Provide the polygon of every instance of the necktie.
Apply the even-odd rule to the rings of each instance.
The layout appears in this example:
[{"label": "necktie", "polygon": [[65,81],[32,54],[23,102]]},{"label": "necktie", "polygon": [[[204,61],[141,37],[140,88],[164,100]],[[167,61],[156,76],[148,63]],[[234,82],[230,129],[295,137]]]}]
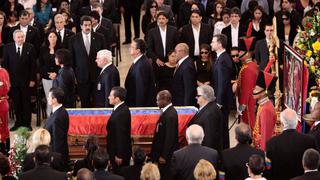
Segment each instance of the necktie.
[{"label": "necktie", "polygon": [[17,54],[20,59],[20,57],[21,53],[20,48],[21,47],[18,47]]},{"label": "necktie", "polygon": [[58,38],[60,39],[61,43],[63,42],[61,34],[61,31],[58,31]]},{"label": "necktie", "polygon": [[177,62],[176,67],[174,71],[174,75],[175,74],[179,67],[179,62],[178,64]]},{"label": "necktie", "polygon": [[84,43],[88,56],[90,52],[90,43],[88,35],[85,35],[85,38]]}]

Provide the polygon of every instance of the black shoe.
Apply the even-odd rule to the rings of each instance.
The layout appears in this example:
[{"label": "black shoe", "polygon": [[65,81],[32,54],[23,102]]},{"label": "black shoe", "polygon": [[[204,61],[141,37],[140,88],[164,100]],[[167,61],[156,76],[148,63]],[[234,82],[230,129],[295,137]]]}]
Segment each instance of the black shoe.
[{"label": "black shoe", "polygon": [[13,126],[11,129],[10,127],[10,131],[15,131],[21,126],[15,126],[17,125]]},{"label": "black shoe", "polygon": [[125,41],[121,44],[123,45],[130,44],[132,42],[130,41]]}]

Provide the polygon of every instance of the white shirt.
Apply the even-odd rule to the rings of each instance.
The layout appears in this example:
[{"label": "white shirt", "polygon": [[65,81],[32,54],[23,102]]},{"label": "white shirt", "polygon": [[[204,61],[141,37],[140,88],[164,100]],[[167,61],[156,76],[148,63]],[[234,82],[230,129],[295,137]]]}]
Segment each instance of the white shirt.
[{"label": "white shirt", "polygon": [[62,107],[62,104],[59,104],[59,105],[53,108],[52,109],[52,113],[53,113],[61,107]]},{"label": "white shirt", "polygon": [[180,66],[183,62],[183,61],[189,57],[188,54],[186,57],[182,58],[178,61],[178,65]]},{"label": "white shirt", "polygon": [[166,35],[167,27],[163,28],[165,29],[163,31],[162,28],[159,26],[160,33],[163,47],[164,55],[165,58],[166,54]]},{"label": "white shirt", "polygon": [[106,68],[112,64],[111,62],[109,63],[103,67],[100,73],[101,74]]},{"label": "white shirt", "polygon": [[28,25],[26,26],[21,26],[20,24],[20,30],[23,31],[23,32],[25,36],[26,37],[28,29]]},{"label": "white shirt", "polygon": [[319,170],[315,169],[313,170],[305,170],[304,173],[311,172],[315,172]]},{"label": "white shirt", "polygon": [[83,40],[85,41],[86,36],[87,37],[89,41],[89,44],[91,44],[91,33],[86,34],[82,32]]},{"label": "white shirt", "polygon": [[320,122],[320,121],[315,121],[314,124],[314,126],[317,126]]},{"label": "white shirt", "polygon": [[235,28],[231,23],[231,33],[232,39],[231,37],[232,41],[232,47],[238,47],[239,30],[239,22],[238,24]]},{"label": "white shirt", "polygon": [[230,25],[230,23],[226,24],[222,21],[218,21],[214,26],[214,35],[219,34],[221,34],[223,28],[228,27],[226,26]]},{"label": "white shirt", "polygon": [[167,107],[162,108],[162,112],[165,112],[171,105],[172,107],[172,103],[171,103],[166,106]]},{"label": "white shirt", "polygon": [[20,45],[15,44],[16,48],[16,52],[18,52],[18,48],[20,48],[20,54],[21,56],[22,52],[23,45],[19,46]]},{"label": "white shirt", "polygon": [[30,21],[29,25],[32,26],[33,26],[34,20],[34,18]]},{"label": "white shirt", "polygon": [[195,56],[199,56],[200,47],[199,46],[199,41],[200,31],[201,25],[200,23],[198,31],[195,27],[195,26],[192,25],[192,29],[194,38],[194,54]]},{"label": "white shirt", "polygon": [[134,64],[144,55],[142,54],[133,60],[133,64]]},{"label": "white shirt", "polygon": [[217,53],[217,59],[218,59],[220,55],[226,51],[225,49],[221,51],[222,52]]},{"label": "white shirt", "polygon": [[115,111],[118,107],[124,103],[125,102],[120,102],[120,103],[114,106],[113,110]]},{"label": "white shirt", "polygon": [[[63,42],[64,35],[65,31],[65,29],[64,27],[61,31],[60,29],[61,42]],[[59,30],[58,29],[56,30],[59,35]],[[90,41],[90,40],[89,39],[89,41]]]}]

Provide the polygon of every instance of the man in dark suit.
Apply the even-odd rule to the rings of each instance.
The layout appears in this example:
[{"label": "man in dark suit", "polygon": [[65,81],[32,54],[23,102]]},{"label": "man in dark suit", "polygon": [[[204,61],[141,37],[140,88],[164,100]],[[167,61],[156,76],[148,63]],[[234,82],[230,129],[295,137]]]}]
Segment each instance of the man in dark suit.
[{"label": "man in dark suit", "polygon": [[193,60],[189,56],[189,49],[188,45],[184,43],[181,43],[176,45],[175,49],[177,60],[178,60],[175,72],[173,78],[171,91],[173,99],[172,98],[173,105],[178,106],[191,106],[195,105],[196,83],[196,73],[195,66]]},{"label": "man in dark suit", "polygon": [[311,148],[316,148],[316,144],[315,140],[307,135],[301,134],[295,130],[298,122],[297,115],[295,111],[291,109],[286,109],[280,113],[280,119],[283,125],[284,129],[282,133],[278,135],[271,138],[267,143],[266,154],[267,158],[271,160],[271,168],[266,174],[267,179],[289,179],[303,174],[304,171],[301,163],[303,154],[306,149]]},{"label": "man in dark suit", "polygon": [[68,164],[69,160],[68,139],[67,141],[69,126],[69,117],[68,113],[65,109],[62,104],[64,98],[64,93],[62,89],[58,88],[51,88],[47,99],[48,100],[48,104],[52,107],[52,114],[48,119],[45,124],[44,127],[46,129],[50,132],[51,138],[51,143],[50,145],[53,152],[56,152],[61,154],[62,158],[66,165]]},{"label": "man in dark suit", "polygon": [[102,69],[99,75],[96,83],[95,92],[95,103],[94,107],[109,107],[111,106],[107,97],[110,93],[112,88],[116,86],[120,86],[120,78],[118,69],[112,64],[112,55],[111,51],[104,49],[106,50],[100,50],[97,54],[96,62],[98,67]]},{"label": "man in dark suit", "polygon": [[106,47],[109,51],[111,48],[111,46],[113,42],[112,31],[114,29],[109,29],[101,25],[100,21],[100,17],[99,13],[95,11],[91,11],[89,14],[92,19],[92,31],[95,32],[99,33],[105,37],[106,43]]},{"label": "man in dark suit", "polygon": [[320,151],[320,102],[317,102],[313,108],[311,114],[313,120],[315,120],[315,121],[308,134],[309,135],[315,139],[316,141],[317,147]]},{"label": "man in dark suit", "polygon": [[304,152],[303,157],[302,163],[304,170],[304,174],[300,176],[296,177],[290,180],[319,180],[320,178],[320,173],[318,170],[320,163],[320,156],[318,151],[314,149],[310,148],[311,149],[308,149]]},{"label": "man in dark suit", "polygon": [[92,11],[94,11],[98,12],[98,13],[100,17],[99,24],[100,22],[101,26],[105,27],[105,28],[110,30],[109,33],[111,33],[111,37],[113,37],[113,24],[111,20],[103,16],[103,11],[104,13],[103,7],[101,3],[93,3],[92,6]]},{"label": "man in dark suit", "polygon": [[144,54],[146,50],[145,42],[141,39],[134,39],[130,46],[130,55],[134,58],[133,63],[130,68],[127,75],[125,82],[125,87],[128,91],[126,102],[129,107],[144,107],[153,106],[155,103],[155,82],[153,70],[151,63],[149,62],[147,58]]},{"label": "man in dark suit", "polygon": [[114,105],[113,112],[110,117],[107,124],[107,150],[109,154],[112,167],[115,173],[118,173],[120,168],[124,166],[128,166],[130,161],[131,155],[131,117],[130,112],[128,106],[124,102],[127,92],[125,88],[119,87],[113,87],[108,98],[110,104]]},{"label": "man in dark suit", "polygon": [[65,29],[65,19],[63,15],[61,14],[57,14],[54,16],[55,30],[58,35],[58,43],[60,43],[62,49],[63,48],[68,48],[69,42],[70,37],[74,35],[74,33],[70,30],[69,29]]},{"label": "man in dark suit", "polygon": [[229,148],[229,137],[228,124],[229,120],[228,120],[230,109],[232,106],[233,100],[233,96],[231,84],[232,74],[232,61],[230,55],[226,51],[227,41],[227,37],[222,34],[218,34],[213,37],[211,45],[213,51],[217,52],[217,57],[215,63],[213,67],[213,85],[215,94],[217,98],[216,102],[222,112],[223,116],[223,136],[222,134],[223,140],[223,149]]},{"label": "man in dark suit", "polygon": [[162,180],[163,179],[167,179],[170,177],[169,174],[170,163],[172,156],[173,152],[179,148],[178,139],[178,117],[177,112],[173,106],[171,102],[172,97],[168,90],[162,90],[157,95],[157,104],[160,109],[161,113],[159,118],[157,122],[153,137],[151,153],[151,158],[153,162],[158,164]]},{"label": "man in dark suit", "polygon": [[203,44],[210,44],[210,43],[212,39],[213,32],[210,26],[201,22],[202,18],[201,13],[199,10],[193,10],[191,13],[190,20],[191,24],[185,25],[182,29],[180,40],[180,42],[188,44],[188,45],[190,49],[189,53],[190,57],[194,58],[195,60],[200,54],[200,45]]},{"label": "man in dark suit", "polygon": [[91,17],[87,16],[83,16],[81,19],[81,29],[83,30],[70,38],[69,47],[71,53],[72,51],[74,68],[78,85],[78,91],[80,98],[81,103],[81,107],[84,108],[92,107],[93,103],[92,104],[93,99],[92,95],[94,90],[95,83],[99,74],[100,70],[96,65],[95,62],[96,55],[98,51],[106,48],[104,37],[98,33],[92,32],[92,24]]},{"label": "man in dark suit", "polygon": [[40,21],[35,18],[35,15],[32,8],[28,8],[24,9],[29,13],[29,25],[30,25],[35,28],[36,28],[39,33],[39,37],[40,39],[38,40],[40,45],[43,43],[45,36],[44,28],[45,28],[43,24],[39,22]]},{"label": "man in dark suit", "polygon": [[35,51],[33,45],[24,42],[25,38],[24,32],[18,29],[13,32],[14,43],[9,43],[4,46],[3,67],[8,71],[10,78],[11,85],[10,94],[9,94],[13,100],[16,119],[15,126],[11,128],[11,132],[15,130],[21,126],[25,126],[31,130],[31,92],[30,94],[31,88],[35,86],[36,76],[36,65],[35,58],[36,60]]},{"label": "man in dark suit", "polygon": [[223,29],[221,33],[227,36],[227,44],[226,49],[229,54],[231,50],[231,47],[239,47],[239,38],[243,36],[244,35],[244,31],[243,26],[244,25],[240,24],[240,20],[241,14],[239,8],[235,7],[231,9],[230,18],[230,22],[231,24]]},{"label": "man in dark suit", "polygon": [[52,158],[49,146],[45,145],[40,145],[36,148],[35,153],[35,159],[37,166],[33,169],[21,174],[20,178],[18,179],[25,180],[45,179],[48,180],[67,180],[67,174],[63,172],[57,171],[51,168],[50,165]]},{"label": "man in dark suit", "polygon": [[205,135],[201,145],[206,146],[212,148],[218,151],[219,152],[223,149],[222,142],[223,118],[222,113],[220,109],[215,102],[215,98],[213,89],[211,86],[207,85],[202,85],[197,88],[197,92],[196,99],[197,97],[197,102],[199,105],[199,110],[193,117],[190,121],[189,126],[193,124],[195,124],[200,125],[203,129]]},{"label": "man in dark suit", "polygon": [[217,167],[218,157],[218,152],[215,150],[208,147],[202,146],[201,145],[202,141],[204,137],[204,133],[202,127],[194,124],[187,128],[186,133],[186,137],[188,142],[188,146],[174,152],[171,163],[172,167],[173,179],[178,180],[194,180],[193,172],[195,167],[201,158],[202,159],[209,161],[214,167]]},{"label": "man in dark suit", "polygon": [[109,156],[105,148],[99,148],[94,152],[93,157],[93,164],[95,171],[93,172],[95,177],[95,180],[124,180],[124,178],[120,176],[116,175],[113,174],[107,171],[106,170],[109,160]]},{"label": "man in dark suit", "polygon": [[265,30],[264,30],[266,38],[259,40],[256,42],[255,51],[255,56],[254,56],[256,60],[258,65],[259,65],[259,69],[263,71],[267,65],[269,61],[269,44],[272,39],[272,37],[274,29],[272,23],[267,23],[265,26]]},{"label": "man in dark suit", "polygon": [[176,28],[167,24],[168,22],[168,15],[163,12],[159,12],[157,15],[157,19],[158,27],[153,28],[149,30],[148,34],[147,43],[148,47],[147,52],[147,56],[152,59],[154,64],[156,63],[159,66],[164,66],[164,63],[168,61],[167,56],[168,52],[172,51],[175,47],[178,41],[178,37],[177,30]]},{"label": "man in dark suit", "polygon": [[235,137],[238,143],[235,147],[222,151],[221,156],[221,171],[225,173],[225,180],[242,180],[249,176],[246,164],[248,161],[250,156],[254,154],[257,154],[264,158],[264,152],[261,150],[256,149],[250,146],[252,140],[250,127],[246,124],[244,123],[240,123],[235,129]]}]

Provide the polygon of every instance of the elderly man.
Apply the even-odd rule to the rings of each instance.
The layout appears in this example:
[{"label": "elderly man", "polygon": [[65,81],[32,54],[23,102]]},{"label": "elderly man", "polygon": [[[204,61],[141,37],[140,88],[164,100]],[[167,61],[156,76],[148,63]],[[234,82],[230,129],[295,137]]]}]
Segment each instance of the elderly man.
[{"label": "elderly man", "polygon": [[311,113],[312,119],[315,120],[315,121],[308,134],[308,135],[313,136],[316,141],[317,147],[319,150],[320,146],[320,102],[317,102],[314,107]]},{"label": "elderly man", "polygon": [[71,30],[67,29],[65,29],[65,21],[66,23],[64,16],[61,14],[56,14],[54,17],[55,30],[58,34],[58,40],[61,45],[62,48],[68,48],[68,45],[70,37],[74,35],[74,34]]},{"label": "elderly man", "polygon": [[97,66],[102,69],[97,79],[95,89],[94,107],[110,107],[109,101],[107,97],[110,93],[112,88],[116,86],[120,86],[120,78],[118,69],[112,64],[112,55],[111,51],[105,49],[103,50],[98,51],[96,59]]},{"label": "elderly man", "polygon": [[257,154],[264,158],[264,153],[262,150],[256,149],[250,146],[252,139],[250,126],[244,123],[240,123],[235,129],[235,138],[238,143],[235,147],[222,151],[221,156],[222,164],[221,171],[225,173],[225,180],[242,180],[249,176],[248,173],[246,165],[250,156],[254,154]]},{"label": "elderly man", "polygon": [[179,150],[174,152],[172,159],[172,171],[173,179],[182,180],[194,180],[193,171],[197,163],[198,163],[200,159],[204,159],[208,161],[213,164],[216,168],[217,164],[218,156],[218,152],[215,150],[211,148],[203,146],[201,144],[203,140],[204,136],[204,132],[202,127],[198,125],[194,124],[187,128],[186,133],[186,137],[188,142],[188,146]]},{"label": "elderly man", "polygon": [[196,91],[195,86],[196,88],[196,73],[195,66],[193,62],[192,58],[189,57],[189,49],[188,45],[184,43],[181,43],[176,45],[175,49],[177,60],[178,60],[176,68],[174,73],[171,91],[172,91],[173,101],[172,101],[175,106],[190,106],[195,105],[194,99]]},{"label": "elderly man", "polygon": [[280,115],[280,119],[283,125],[283,132],[280,134],[270,139],[267,143],[266,156],[271,162],[271,168],[269,172],[266,173],[270,176],[266,179],[289,179],[303,174],[304,170],[301,163],[303,154],[306,149],[311,148],[316,148],[315,140],[307,135],[301,134],[295,130],[298,122],[297,115],[295,111],[291,109],[285,109]]},{"label": "elderly man", "polygon": [[222,143],[222,136],[223,126],[222,121],[223,123],[222,113],[220,109],[217,105],[214,100],[215,100],[214,92],[212,87],[208,85],[202,85],[197,88],[197,93],[196,98],[199,105],[199,110],[189,122],[189,126],[193,124],[195,124],[199,125],[203,128],[204,132],[205,135],[203,140],[202,145],[205,146],[212,148],[220,152],[223,148]]},{"label": "elderly man", "polygon": [[320,178],[320,173],[318,170],[320,163],[320,156],[318,151],[314,149],[310,148],[311,149],[308,149],[304,152],[303,157],[302,163],[304,170],[304,174],[301,176],[296,177],[291,180],[319,180]]}]

